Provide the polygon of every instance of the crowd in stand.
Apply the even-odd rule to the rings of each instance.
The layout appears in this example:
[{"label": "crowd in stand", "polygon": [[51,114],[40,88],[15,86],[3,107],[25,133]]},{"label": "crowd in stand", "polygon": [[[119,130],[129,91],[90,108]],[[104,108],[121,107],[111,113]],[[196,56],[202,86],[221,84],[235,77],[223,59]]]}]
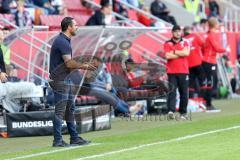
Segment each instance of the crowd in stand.
[{"label": "crowd in stand", "polygon": [[[13,19],[18,27],[30,26],[34,24],[40,25],[39,15],[43,14],[47,14],[51,15],[60,14],[67,15],[67,10],[62,0],[0,0],[0,13],[6,14],[10,14],[14,15]],[[135,8],[141,9],[143,11],[148,14],[137,13],[137,18],[139,22],[146,26],[163,26],[163,23],[158,22],[154,19],[149,16],[147,14],[155,16],[156,17],[174,25],[177,25],[177,21],[168,8],[167,4],[162,0],[155,0],[151,3],[149,7],[146,4],[146,0],[113,0],[109,1],[112,5],[112,9],[116,12],[123,16],[123,17],[130,18],[129,11],[131,7],[127,6],[129,5]],[[193,12],[198,18],[196,23],[199,23],[200,19],[204,18],[208,18],[213,16],[221,19],[219,5],[215,0],[204,0],[204,13],[198,17],[198,12],[202,10],[201,3],[202,0],[194,1],[190,0],[182,0],[184,6],[188,11]],[[99,9],[94,5],[85,0],[80,0],[83,6],[84,6],[95,11]],[[122,20],[118,16],[117,20]],[[197,7],[195,7],[195,3],[197,3]],[[103,2],[107,0],[102,0]]]},{"label": "crowd in stand", "polygon": [[34,24],[39,24],[41,23],[37,21],[39,15],[44,14],[52,15],[57,14],[63,14],[65,10],[62,0],[0,0],[0,13],[5,14],[12,14],[13,16],[13,20],[15,21],[16,25],[20,27],[31,26]]}]

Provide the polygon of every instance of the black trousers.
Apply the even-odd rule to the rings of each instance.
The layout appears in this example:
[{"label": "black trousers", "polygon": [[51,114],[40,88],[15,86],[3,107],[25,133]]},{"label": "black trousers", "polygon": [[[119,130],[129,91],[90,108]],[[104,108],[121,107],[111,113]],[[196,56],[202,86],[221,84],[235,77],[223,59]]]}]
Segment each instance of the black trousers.
[{"label": "black trousers", "polygon": [[174,25],[177,25],[177,23],[174,17],[170,15],[154,15],[161,19]]},{"label": "black trousers", "polygon": [[188,74],[168,74],[168,78],[170,91],[168,95],[167,102],[168,111],[176,112],[176,101],[177,89],[178,89],[180,96],[179,114],[183,114],[187,113],[188,98],[188,94],[189,80]]},{"label": "black trousers", "polygon": [[202,66],[203,65],[197,65],[199,66],[191,67],[189,70],[189,97],[192,98],[194,97],[194,93],[198,93],[200,96],[201,97],[205,96],[204,95],[203,90],[204,90],[204,86],[206,86],[206,79],[205,72]]},{"label": "black trousers", "polygon": [[209,108],[212,104],[212,102],[213,90],[217,88],[218,79],[217,76],[217,66],[218,65],[209,63],[205,62],[204,61],[202,65],[205,72],[207,81],[207,85],[205,93],[204,98],[206,101],[207,108],[208,106]]}]

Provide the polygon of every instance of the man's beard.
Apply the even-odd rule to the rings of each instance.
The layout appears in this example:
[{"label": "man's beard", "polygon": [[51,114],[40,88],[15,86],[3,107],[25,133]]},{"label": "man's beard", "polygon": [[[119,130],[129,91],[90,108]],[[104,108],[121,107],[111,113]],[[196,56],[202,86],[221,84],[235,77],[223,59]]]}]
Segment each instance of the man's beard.
[{"label": "man's beard", "polygon": [[176,41],[178,41],[182,38],[180,37],[173,37],[173,39]]},{"label": "man's beard", "polygon": [[72,31],[71,34],[73,36],[77,35],[76,34],[76,31]]}]

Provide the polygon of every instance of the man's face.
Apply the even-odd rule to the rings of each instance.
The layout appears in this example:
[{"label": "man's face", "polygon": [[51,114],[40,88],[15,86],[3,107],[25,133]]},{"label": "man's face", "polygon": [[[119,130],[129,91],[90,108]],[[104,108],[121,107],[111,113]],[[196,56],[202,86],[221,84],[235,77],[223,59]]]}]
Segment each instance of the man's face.
[{"label": "man's face", "polygon": [[24,12],[24,5],[22,4],[18,4],[17,9],[20,13]]},{"label": "man's face", "polygon": [[180,39],[182,35],[182,31],[180,30],[176,30],[172,32],[173,38],[176,39]]},{"label": "man's face", "polygon": [[206,23],[202,23],[201,25],[204,30],[204,31],[208,31],[209,28],[208,23],[207,21]]},{"label": "man's face", "polygon": [[219,29],[219,22],[217,21],[214,26],[215,29]]},{"label": "man's face", "polygon": [[101,63],[99,60],[95,59],[94,60],[93,58],[92,63],[94,67],[98,67]]},{"label": "man's face", "polygon": [[77,27],[78,29],[77,24],[75,20],[72,20],[72,26],[69,26],[70,32],[72,36],[75,36],[76,34],[77,29]]},{"label": "man's face", "polygon": [[110,15],[112,11],[112,6],[110,5],[108,6],[106,6],[105,9],[105,13],[106,15]]}]

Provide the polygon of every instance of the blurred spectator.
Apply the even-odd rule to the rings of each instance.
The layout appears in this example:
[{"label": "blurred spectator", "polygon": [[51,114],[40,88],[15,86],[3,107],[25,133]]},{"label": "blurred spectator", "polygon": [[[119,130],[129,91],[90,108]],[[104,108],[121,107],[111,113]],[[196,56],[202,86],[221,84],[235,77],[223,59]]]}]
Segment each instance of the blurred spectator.
[{"label": "blurred spectator", "polygon": [[220,16],[220,12],[218,2],[217,4],[216,0],[209,0],[209,10],[210,14],[209,12],[209,17],[219,17]]},{"label": "blurred spectator", "polygon": [[197,32],[206,33],[209,29],[208,24],[208,20],[206,19],[201,19],[199,23],[198,22],[194,22],[192,25],[192,28],[193,32]]},{"label": "blurred spectator", "polygon": [[10,30],[9,28],[5,27],[2,29],[4,36],[5,37],[9,34]]},{"label": "blurred spectator", "polygon": [[169,15],[170,12],[165,4],[160,0],[154,0],[156,1],[152,2],[151,7],[151,13],[155,16],[159,18],[164,20],[165,21],[170,23],[174,25],[177,25],[175,18],[173,16]]},{"label": "blurred spectator", "polygon": [[[128,11],[126,6],[121,4],[116,0],[113,0],[113,7],[114,11],[118,13],[124,17],[128,18]],[[124,20],[124,19],[117,17],[115,18],[118,20]]]},{"label": "blurred spectator", "polygon": [[139,8],[141,8],[145,6],[145,0],[138,0],[139,4]]},{"label": "blurred spectator", "polygon": [[105,1],[104,1],[102,2],[101,3],[101,10],[97,11],[96,11],[94,15],[90,17],[86,24],[86,26],[92,26],[105,25],[109,24],[108,19],[107,19],[109,15],[110,17],[112,10],[112,6],[109,2]]},{"label": "blurred spectator", "polygon": [[10,64],[10,51],[9,47],[4,44],[3,41],[6,35],[5,35],[3,30],[0,30],[0,48],[3,54],[5,64]]},{"label": "blurred spectator", "polygon": [[[94,11],[98,9],[97,7],[90,3],[85,0],[81,0],[81,2],[82,6],[86,7],[88,9],[94,10]],[[94,2],[94,0],[89,0],[92,2]]]},{"label": "blurred spectator", "polygon": [[198,32],[199,27],[199,23],[197,22],[193,22],[192,24],[192,28],[193,32]]},{"label": "blurred spectator", "polygon": [[51,0],[51,4],[54,9],[55,7],[55,13],[58,14],[62,13],[64,9],[63,2],[62,0]]},{"label": "blurred spectator", "polygon": [[16,3],[15,0],[2,0],[1,5],[2,8],[1,13],[7,13],[7,14],[11,13],[11,8],[16,7]]},{"label": "blurred spectator", "polygon": [[17,71],[18,68],[13,64],[8,64],[10,65],[6,65],[6,72],[8,76],[8,81],[11,82],[19,82],[20,80],[20,78],[18,78],[18,69]]},{"label": "blurred spectator", "polygon": [[32,26],[32,20],[28,11],[25,10],[24,5],[22,2],[18,2],[17,6],[17,10],[14,15],[15,19],[14,17],[17,26],[22,27],[28,26]]},{"label": "blurred spectator", "polygon": [[201,19],[200,21],[199,32],[207,32],[209,29],[208,24],[208,20],[206,19]]},{"label": "blurred spectator", "polygon": [[195,21],[198,22],[199,22],[201,18],[205,18],[206,17],[205,4],[203,1],[204,0],[184,0],[184,6],[188,12],[192,12],[190,13],[194,14],[195,18]]},{"label": "blurred spectator", "polygon": [[[154,26],[154,20],[153,20],[147,16],[141,13],[138,13],[138,21],[146,26]],[[141,9],[148,13],[150,13],[150,11],[148,7],[144,7]]]},{"label": "blurred spectator", "polygon": [[133,7],[139,8],[139,1],[137,0],[119,0],[121,1],[129,4],[135,6]]},{"label": "blurred spectator", "polygon": [[39,7],[43,8],[47,15],[48,14],[56,14],[57,13],[55,9],[51,4],[49,1],[50,0],[33,0],[33,4]]}]

